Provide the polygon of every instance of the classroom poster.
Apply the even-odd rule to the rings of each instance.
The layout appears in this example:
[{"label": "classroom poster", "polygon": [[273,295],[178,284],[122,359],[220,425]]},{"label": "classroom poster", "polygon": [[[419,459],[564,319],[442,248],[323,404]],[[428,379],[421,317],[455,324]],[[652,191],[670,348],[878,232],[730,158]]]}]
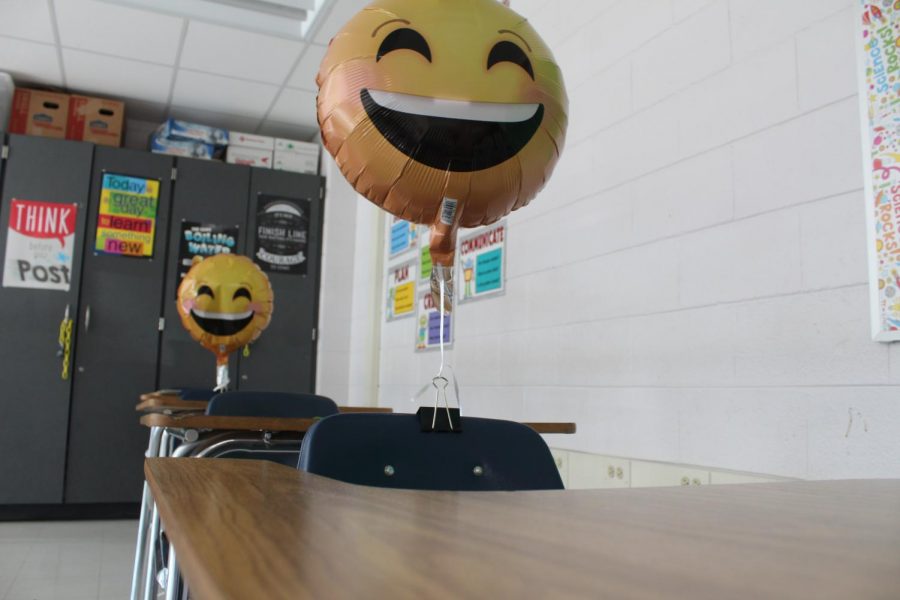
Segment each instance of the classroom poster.
[{"label": "classroom poster", "polygon": [[900,340],[900,47],[900,10],[892,3],[873,3],[860,1],[858,11],[859,24],[860,74],[863,91],[860,95],[864,154],[868,165],[864,172],[866,184],[869,272],[872,336],[877,341],[889,341]]},{"label": "classroom poster", "polygon": [[[435,303],[430,289],[421,288],[417,293],[416,334],[415,350],[422,351],[439,347],[441,338],[440,325],[441,316],[437,303]],[[444,313],[444,343],[445,347],[452,345],[452,313]]]},{"label": "classroom poster", "polygon": [[419,285],[430,285],[430,281],[432,269],[432,262],[430,250],[430,228],[427,226],[419,226],[418,237],[418,253],[419,275]]},{"label": "classroom poster", "polygon": [[257,213],[254,252],[254,260],[264,271],[303,275],[307,273],[307,253],[310,217],[310,200],[295,199],[259,194],[257,201]]},{"label": "classroom poster", "polygon": [[459,268],[459,274],[454,284],[458,291],[457,296],[460,302],[464,302],[503,293],[505,289],[505,243],[507,235],[507,221],[501,221],[493,225],[483,228],[472,234],[460,238],[457,261]]},{"label": "classroom poster", "polygon": [[75,249],[76,220],[78,205],[74,204],[24,200],[12,198],[10,208],[3,278],[3,287],[12,287],[69,291],[71,284],[73,257]]},{"label": "classroom poster", "polygon": [[208,257],[218,254],[235,253],[239,231],[239,226],[224,226],[183,221],[181,226],[178,261],[179,275],[179,283],[191,267],[194,256]]},{"label": "classroom poster", "polygon": [[146,258],[153,256],[160,181],[106,173],[103,177],[102,181],[94,250],[99,253]]},{"label": "classroom poster", "polygon": [[385,313],[387,321],[413,316],[416,308],[416,268],[415,261],[409,261],[395,266],[389,267],[387,276]]},{"label": "classroom poster", "polygon": [[409,251],[415,249],[418,230],[416,225],[392,215],[389,215],[388,222],[389,256],[392,258]]}]

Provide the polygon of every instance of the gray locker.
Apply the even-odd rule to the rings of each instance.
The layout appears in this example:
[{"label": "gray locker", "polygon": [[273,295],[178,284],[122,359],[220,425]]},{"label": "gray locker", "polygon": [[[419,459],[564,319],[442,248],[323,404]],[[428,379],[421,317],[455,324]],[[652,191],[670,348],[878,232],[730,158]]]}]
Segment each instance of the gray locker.
[{"label": "gray locker", "polygon": [[[189,336],[180,323],[175,300],[181,272],[179,253],[184,228],[194,223],[224,227],[237,231],[235,253],[244,254],[246,222],[250,176],[250,167],[225,164],[213,161],[180,158],[176,160],[177,178],[174,184],[167,263],[163,301],[165,325],[162,337],[158,385],[162,388],[194,387],[211,388],[215,385],[215,359],[212,353],[203,348]],[[230,362],[231,379],[235,383],[237,358],[233,355]]]},{"label": "gray locker", "polygon": [[[0,206],[0,250],[3,254],[5,284],[26,282],[61,285],[69,278],[69,290],[0,286],[0,390],[0,504],[62,503],[72,372],[67,380],[61,377],[62,358],[57,355],[60,325],[67,306],[73,319],[79,314],[78,292],[93,150],[90,144],[11,135]],[[24,218],[30,229],[38,222],[43,233],[55,232],[59,239],[37,237],[32,260],[9,226],[14,198],[18,207],[44,202],[56,205],[45,211],[26,214]],[[70,217],[64,208],[75,209],[74,244],[67,244],[62,224]],[[9,236],[13,236],[14,247],[8,251]],[[43,246],[50,252],[37,256]],[[49,261],[57,261],[55,274]],[[9,260],[14,268],[7,274]],[[66,266],[71,255],[71,267]]]},{"label": "gray locker", "polygon": [[[139,424],[134,408],[139,395],[155,388],[160,335],[159,327],[163,298],[162,283],[165,270],[173,157],[98,146],[95,153],[81,285],[80,310],[71,409],[65,499],[67,503],[139,502],[143,482],[142,464],[149,430]],[[159,189],[155,210],[152,256],[128,256],[100,250],[95,243],[105,175],[109,175],[107,196],[120,192],[111,198],[124,210],[145,211],[143,216],[134,218],[135,227],[147,225],[152,203],[127,195],[128,191],[140,190],[143,179],[157,182]]]},{"label": "gray locker", "polygon": [[312,393],[315,389],[315,330],[318,316],[318,296],[323,207],[321,198],[325,180],[317,176],[262,169],[251,169],[250,198],[247,220],[247,254],[260,264],[257,226],[260,209],[267,203],[272,204],[284,200],[289,204],[302,207],[307,222],[306,257],[303,273],[293,272],[266,271],[274,290],[275,306],[270,326],[251,347],[250,356],[240,356],[238,388],[245,390],[305,392]]}]

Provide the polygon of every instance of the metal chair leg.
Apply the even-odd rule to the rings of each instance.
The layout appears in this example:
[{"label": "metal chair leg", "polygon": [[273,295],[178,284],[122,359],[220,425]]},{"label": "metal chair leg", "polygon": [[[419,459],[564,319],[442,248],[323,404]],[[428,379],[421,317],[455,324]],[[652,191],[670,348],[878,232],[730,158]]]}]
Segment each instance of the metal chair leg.
[{"label": "metal chair leg", "polygon": [[169,543],[169,553],[166,587],[166,600],[178,600],[178,592],[180,576],[180,571],[174,547]]},{"label": "metal chair leg", "polygon": [[[144,574],[144,587],[143,600],[155,600],[156,584],[156,553],[157,545],[160,534],[160,521],[157,507],[151,493],[152,514],[151,514],[149,535],[147,541]],[[168,455],[172,441],[172,437],[167,431],[163,431],[160,442],[160,456],[164,457]]]},{"label": "metal chair leg", "polygon": [[[145,480],[143,487],[143,491],[134,562],[130,600],[139,600],[139,590],[147,540],[147,532],[152,501],[150,494],[149,486]],[[155,457],[159,454],[162,431],[160,427],[151,427],[150,432],[150,438],[147,451],[145,457]]]}]

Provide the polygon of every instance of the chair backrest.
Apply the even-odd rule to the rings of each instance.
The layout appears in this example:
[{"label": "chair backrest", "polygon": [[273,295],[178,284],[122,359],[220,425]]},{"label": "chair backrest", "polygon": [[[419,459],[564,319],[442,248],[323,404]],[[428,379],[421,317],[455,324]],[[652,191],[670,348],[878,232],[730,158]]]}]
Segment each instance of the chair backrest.
[{"label": "chair backrest", "polygon": [[217,393],[214,390],[203,388],[180,388],[178,395],[182,400],[197,400],[208,401]]},{"label": "chair backrest", "polygon": [[225,416],[295,418],[303,418],[324,417],[338,413],[338,408],[334,401],[326,397],[310,394],[271,392],[236,391],[220,393],[212,397],[206,409],[206,415]]},{"label": "chair backrest", "polygon": [[554,460],[544,440],[532,429],[522,424],[508,421],[469,417],[462,417],[463,432],[458,433],[422,432],[416,414],[341,414],[322,419],[310,428],[303,440],[298,469],[355,484],[405,489],[475,491],[564,489]]}]

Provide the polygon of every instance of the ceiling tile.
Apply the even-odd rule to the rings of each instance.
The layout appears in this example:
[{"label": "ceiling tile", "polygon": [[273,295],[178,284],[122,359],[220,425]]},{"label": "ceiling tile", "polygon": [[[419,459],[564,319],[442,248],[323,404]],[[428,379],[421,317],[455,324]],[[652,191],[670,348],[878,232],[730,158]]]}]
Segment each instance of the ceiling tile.
[{"label": "ceiling tile", "polygon": [[251,117],[262,118],[272,102],[279,87],[271,85],[251,82],[180,69],[177,75],[172,101],[172,105]]},{"label": "ceiling tile", "polygon": [[305,141],[318,141],[319,132],[319,128],[315,127],[282,123],[275,121],[267,120],[259,127],[259,134],[269,136]]},{"label": "ceiling tile", "polygon": [[307,49],[290,78],[287,85],[291,87],[307,90],[316,90],[317,87],[315,79],[321,62],[328,47],[311,43]]},{"label": "ceiling tile", "polygon": [[371,0],[335,0],[331,5],[331,10],[317,31],[313,41],[318,44],[322,45],[326,45],[351,17],[371,3]]},{"label": "ceiling tile", "polygon": [[202,124],[234,130],[249,132],[255,131],[260,122],[260,118],[254,118],[241,115],[227,114],[211,111],[193,108],[173,106],[168,115],[174,118]]},{"label": "ceiling tile", "polygon": [[316,107],[316,92],[288,89],[284,89],[269,113],[268,118],[275,121],[289,124],[311,126],[317,126]]},{"label": "ceiling tile", "polygon": [[116,56],[174,66],[181,39],[183,19],[151,12],[119,6],[94,0],[62,0],[55,3],[61,44],[65,47],[94,51]]},{"label": "ceiling tile", "polygon": [[181,67],[223,75],[281,85],[285,80],[296,59],[304,47],[304,43],[195,21],[191,21],[188,30],[180,62]]},{"label": "ceiling tile", "polygon": [[0,35],[8,35],[19,38],[48,43],[56,43],[51,22],[49,5],[47,0],[0,0]]},{"label": "ceiling tile", "polygon": [[154,102],[167,102],[174,69],[169,67],[107,56],[77,50],[63,49],[63,61],[68,87],[87,93],[101,95],[105,94]]},{"label": "ceiling tile", "polygon": [[10,73],[17,82],[51,85],[63,85],[57,51],[55,46],[0,37],[0,70]]}]

